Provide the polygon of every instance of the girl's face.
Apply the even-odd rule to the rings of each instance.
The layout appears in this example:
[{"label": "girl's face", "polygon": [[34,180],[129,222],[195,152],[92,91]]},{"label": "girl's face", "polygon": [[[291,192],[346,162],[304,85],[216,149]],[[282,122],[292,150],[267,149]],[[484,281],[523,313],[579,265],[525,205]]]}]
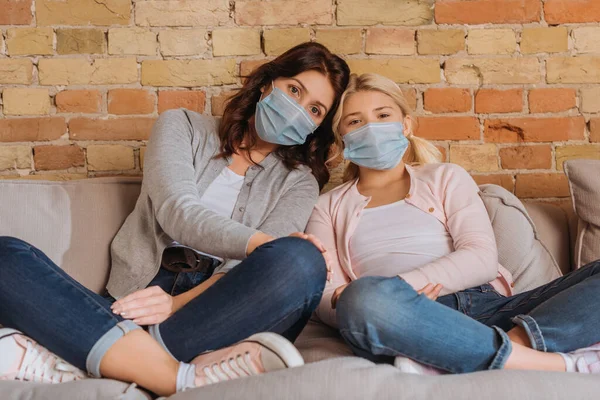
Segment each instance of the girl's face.
[{"label": "girl's face", "polygon": [[343,107],[343,111],[338,130],[342,137],[343,136],[369,123],[400,122],[404,123],[404,131],[406,136],[410,129],[410,117],[405,117],[400,108],[392,98],[382,92],[376,91],[361,91],[353,94],[345,100]]},{"label": "girl's face", "polygon": [[[287,78],[281,77],[274,80],[273,85],[292,98],[309,113],[316,125],[320,125],[332,107],[335,97],[334,89],[326,76],[317,71],[311,70],[300,73],[293,77]],[[269,84],[261,90],[263,94],[262,99],[272,92],[272,86]]]}]

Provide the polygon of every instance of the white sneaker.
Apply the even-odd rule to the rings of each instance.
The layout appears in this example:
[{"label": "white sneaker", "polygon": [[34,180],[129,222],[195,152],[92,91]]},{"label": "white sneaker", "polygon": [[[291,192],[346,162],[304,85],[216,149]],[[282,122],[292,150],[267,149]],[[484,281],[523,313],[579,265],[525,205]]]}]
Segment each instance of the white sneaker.
[{"label": "white sneaker", "polygon": [[291,342],[279,335],[269,332],[256,334],[238,344],[216,351],[199,355],[192,362],[196,369],[195,386],[197,387],[244,377],[259,375],[268,372],[305,365],[301,355]]},{"label": "white sneaker", "polygon": [[0,328],[0,381],[13,380],[38,382],[43,383],[60,383],[84,379],[87,377],[85,373],[63,360],[20,332],[13,329],[5,328]]},{"label": "white sneaker", "polygon": [[567,354],[559,353],[565,361],[567,372],[592,373],[593,374],[600,373],[600,343],[597,343],[589,347],[580,349]]},{"label": "white sneaker", "polygon": [[425,365],[406,357],[399,356],[395,357],[394,366],[401,370],[402,372],[411,374],[426,375],[439,375],[444,374],[444,372],[433,367]]}]

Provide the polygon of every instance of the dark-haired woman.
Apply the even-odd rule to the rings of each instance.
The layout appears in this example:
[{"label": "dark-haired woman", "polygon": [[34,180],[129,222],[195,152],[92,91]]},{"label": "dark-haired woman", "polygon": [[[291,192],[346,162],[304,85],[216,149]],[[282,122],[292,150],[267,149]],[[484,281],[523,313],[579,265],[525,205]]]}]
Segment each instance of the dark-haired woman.
[{"label": "dark-haired woman", "polygon": [[[94,293],[74,281],[39,250],[15,238],[0,238],[0,323],[6,327],[0,331],[0,378],[57,382],[83,378],[85,369],[91,376],[112,378],[136,383],[160,395],[230,379],[301,365],[304,361],[292,344],[319,302],[328,275],[323,246],[314,238],[302,233],[322,187],[329,177],[325,163],[334,137],[331,127],[332,117],[350,76],[347,64],[318,43],[304,43],[256,69],[226,107],[222,121],[182,109],[164,112],[154,127],[146,153],[141,194],[134,209],[114,239],[111,247],[112,267],[105,298]],[[149,332],[139,328],[148,324]]]}]

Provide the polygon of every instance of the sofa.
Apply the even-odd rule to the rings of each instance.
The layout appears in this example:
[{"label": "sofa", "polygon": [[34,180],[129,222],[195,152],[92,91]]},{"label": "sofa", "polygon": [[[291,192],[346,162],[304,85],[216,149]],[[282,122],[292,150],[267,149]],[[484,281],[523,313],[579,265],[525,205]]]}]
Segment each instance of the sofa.
[{"label": "sofa", "polygon": [[[459,375],[423,376],[405,374],[390,365],[379,365],[354,356],[335,331],[317,321],[311,321],[296,343],[306,361],[306,366],[204,387],[171,396],[168,400],[219,399],[434,399],[596,399],[600,394],[600,377],[576,374],[498,370]],[[140,178],[115,177],[63,182],[19,180],[0,180],[0,236],[15,236],[34,244],[83,285],[97,292],[102,291],[107,280],[110,262],[109,247],[112,239],[135,204],[140,188]],[[531,238],[553,262],[538,273],[527,267],[527,271],[516,271],[518,283],[525,278],[546,280],[572,269],[573,232],[577,225],[573,215],[554,205],[530,201],[519,211],[534,229]],[[52,385],[13,381],[0,383],[0,400],[51,400],[150,399],[150,395],[134,385],[107,379],[89,379],[81,381]],[[486,208],[495,203],[502,204],[515,200],[498,187],[482,186],[482,193],[488,193]],[[502,212],[488,210],[493,221],[501,219]],[[523,290],[526,285],[514,289]]]}]

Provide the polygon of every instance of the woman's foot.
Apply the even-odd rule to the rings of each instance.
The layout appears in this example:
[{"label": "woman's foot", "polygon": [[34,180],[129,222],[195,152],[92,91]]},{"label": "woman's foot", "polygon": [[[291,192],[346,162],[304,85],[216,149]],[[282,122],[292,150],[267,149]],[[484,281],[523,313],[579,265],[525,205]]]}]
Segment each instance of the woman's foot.
[{"label": "woman's foot", "polygon": [[13,380],[28,381],[44,383],[60,383],[84,379],[87,377],[85,373],[60,358],[21,333],[13,329],[3,328],[0,331],[0,381],[5,380]]},{"label": "woman's foot", "polygon": [[[304,360],[293,344],[281,336],[273,333],[258,333],[243,341],[230,347],[200,355],[191,362],[192,368],[185,372],[190,377],[182,379],[190,383],[184,385],[180,390],[246,377],[258,375],[265,373],[304,365]],[[181,368],[186,368],[186,364],[182,364]],[[194,376],[190,374],[195,370]]]},{"label": "woman's foot", "polygon": [[444,372],[433,367],[425,365],[406,357],[400,356],[395,357],[394,366],[401,370],[402,372],[406,373],[422,375],[437,375],[444,374]]},{"label": "woman's foot", "polygon": [[565,362],[567,372],[592,373],[600,373],[600,343],[596,344],[586,348],[579,349],[573,352],[565,354],[563,353],[559,353],[563,358]]}]

